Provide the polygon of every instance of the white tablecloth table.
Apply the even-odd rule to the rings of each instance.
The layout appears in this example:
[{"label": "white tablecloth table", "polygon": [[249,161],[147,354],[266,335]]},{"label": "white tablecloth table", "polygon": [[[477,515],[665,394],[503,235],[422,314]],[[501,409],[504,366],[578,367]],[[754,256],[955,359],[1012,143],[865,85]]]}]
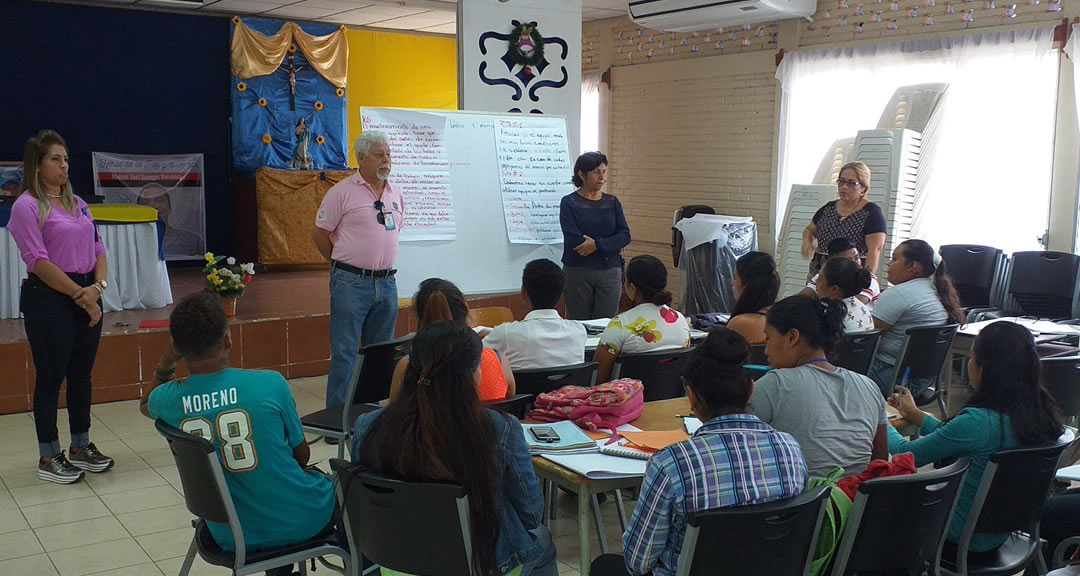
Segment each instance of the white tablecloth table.
[{"label": "white tablecloth table", "polygon": [[[173,299],[165,262],[158,257],[158,240],[155,222],[117,224],[98,224],[97,228],[106,247],[108,270],[107,280],[109,287],[104,296],[104,312],[112,312],[127,309],[161,308],[172,303]],[[9,231],[5,227],[0,236],[0,318],[19,318],[19,292],[21,282],[28,274]]]}]

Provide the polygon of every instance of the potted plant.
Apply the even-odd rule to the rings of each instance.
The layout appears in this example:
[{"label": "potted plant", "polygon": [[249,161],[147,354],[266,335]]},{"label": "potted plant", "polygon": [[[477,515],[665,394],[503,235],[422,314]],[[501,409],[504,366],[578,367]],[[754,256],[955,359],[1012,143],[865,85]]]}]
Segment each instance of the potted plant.
[{"label": "potted plant", "polygon": [[243,295],[247,284],[251,281],[254,274],[254,263],[239,264],[234,257],[216,256],[208,251],[205,255],[206,265],[203,270],[206,275],[206,290],[218,293],[222,297],[225,314],[230,317],[235,316],[236,306],[236,298]]}]

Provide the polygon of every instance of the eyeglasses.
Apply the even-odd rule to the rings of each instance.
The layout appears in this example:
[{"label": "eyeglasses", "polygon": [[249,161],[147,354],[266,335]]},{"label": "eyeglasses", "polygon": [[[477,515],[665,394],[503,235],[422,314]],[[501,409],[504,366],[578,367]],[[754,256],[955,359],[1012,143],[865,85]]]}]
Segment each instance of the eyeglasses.
[{"label": "eyeglasses", "polygon": [[380,200],[376,200],[373,205],[377,212],[377,222],[381,225],[385,225],[385,215],[383,211],[384,207],[384,203]]},{"label": "eyeglasses", "polygon": [[842,178],[838,178],[836,182],[838,188],[848,187],[851,188],[857,188],[861,187],[861,183],[856,180],[847,180]]}]

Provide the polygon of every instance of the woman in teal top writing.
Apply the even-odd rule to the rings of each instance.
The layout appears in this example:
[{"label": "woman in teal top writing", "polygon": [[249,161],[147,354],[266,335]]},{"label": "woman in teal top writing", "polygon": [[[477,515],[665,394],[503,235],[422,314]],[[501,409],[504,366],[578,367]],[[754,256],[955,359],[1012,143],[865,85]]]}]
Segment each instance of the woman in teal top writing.
[{"label": "woman in teal top writing", "polygon": [[[889,449],[892,454],[912,452],[918,467],[952,457],[970,457],[971,463],[949,529],[943,557],[956,556],[955,544],[959,539],[990,455],[998,451],[1053,442],[1063,433],[1060,412],[1040,380],[1040,363],[1031,334],[1025,327],[1009,322],[996,322],[984,328],[973,342],[968,368],[975,391],[965,407],[953,417],[943,422],[917,408],[908,389],[896,386],[897,394],[888,400],[908,422],[920,427],[920,438],[911,442],[889,427]],[[1007,534],[976,533],[972,538],[969,555],[993,551],[1007,539]]]}]

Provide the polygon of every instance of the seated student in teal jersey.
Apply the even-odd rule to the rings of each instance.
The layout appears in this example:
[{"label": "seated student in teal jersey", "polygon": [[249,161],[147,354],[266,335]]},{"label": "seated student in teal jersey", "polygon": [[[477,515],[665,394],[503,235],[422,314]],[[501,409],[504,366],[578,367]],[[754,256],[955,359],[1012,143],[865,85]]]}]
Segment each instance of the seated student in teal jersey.
[{"label": "seated student in teal jersey", "polygon": [[[1053,442],[1064,432],[1060,412],[1040,380],[1040,362],[1031,333],[1025,327],[1009,322],[997,322],[984,327],[973,343],[968,365],[971,382],[975,390],[965,407],[945,423],[917,409],[909,389],[896,385],[896,393],[889,401],[909,423],[920,427],[920,438],[910,442],[889,426],[889,449],[892,454],[913,452],[916,467],[954,457],[970,457],[971,461],[949,528],[943,558],[955,558],[956,547],[990,455],[998,451]],[[1007,539],[1009,534],[975,533],[971,542],[969,556],[993,551]]]},{"label": "seated student in teal jersey", "polygon": [[[219,296],[201,291],[184,298],[170,314],[171,342],[157,365],[154,382],[140,404],[143,414],[215,442],[249,553],[303,542],[333,527],[336,501],[331,478],[316,470],[304,470],[310,455],[292,394],[286,380],[276,371],[229,369],[229,353],[232,342]],[[225,550],[234,550],[233,536],[227,524],[207,522],[215,541]],[[191,375],[177,380],[172,379],[179,359],[185,359]],[[293,567],[285,567],[267,574],[290,574]]]}]

